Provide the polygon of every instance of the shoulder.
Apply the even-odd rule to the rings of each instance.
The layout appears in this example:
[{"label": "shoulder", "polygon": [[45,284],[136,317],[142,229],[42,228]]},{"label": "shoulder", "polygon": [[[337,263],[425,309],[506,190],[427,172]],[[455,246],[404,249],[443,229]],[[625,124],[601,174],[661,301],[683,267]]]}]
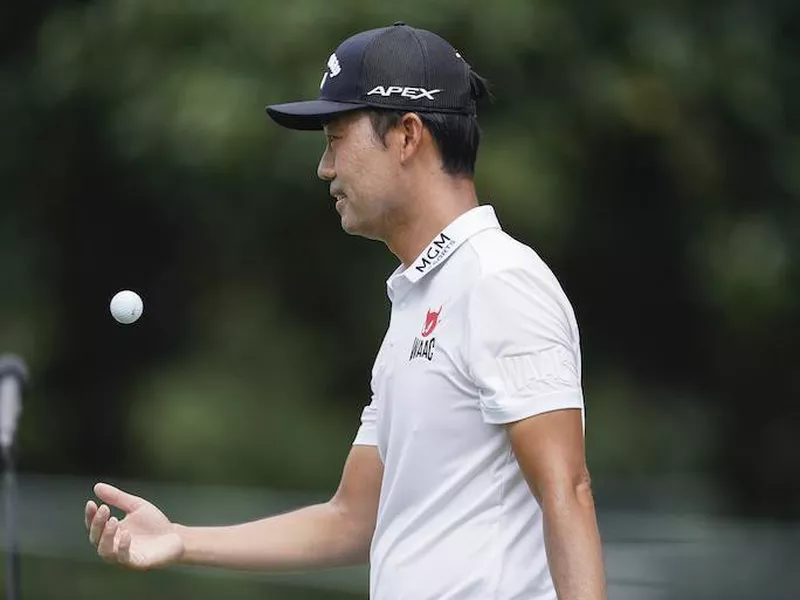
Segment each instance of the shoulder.
[{"label": "shoulder", "polygon": [[513,283],[530,292],[548,295],[562,302],[568,302],[560,281],[546,261],[529,245],[522,242],[501,229],[494,228],[483,231],[472,237],[469,242],[473,260],[476,264],[474,286],[481,287]]}]

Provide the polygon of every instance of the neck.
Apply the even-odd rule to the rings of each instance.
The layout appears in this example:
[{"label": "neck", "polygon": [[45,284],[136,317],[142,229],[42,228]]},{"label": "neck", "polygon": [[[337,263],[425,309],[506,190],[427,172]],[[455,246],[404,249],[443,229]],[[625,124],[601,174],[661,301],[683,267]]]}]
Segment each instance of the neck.
[{"label": "neck", "polygon": [[478,205],[477,195],[473,181],[466,178],[449,178],[446,182],[436,185],[421,186],[417,192],[411,194],[406,205],[407,209],[404,217],[394,224],[391,233],[385,241],[391,252],[408,268],[424,249],[440,232],[461,215]]}]

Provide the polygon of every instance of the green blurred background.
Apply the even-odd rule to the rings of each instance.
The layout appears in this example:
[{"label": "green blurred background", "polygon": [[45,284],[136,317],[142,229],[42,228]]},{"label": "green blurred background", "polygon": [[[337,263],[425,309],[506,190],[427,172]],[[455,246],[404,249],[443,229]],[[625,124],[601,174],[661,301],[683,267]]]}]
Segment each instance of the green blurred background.
[{"label": "green blurred background", "polygon": [[[327,1],[28,0],[0,4],[0,351],[22,354],[32,371],[19,433],[23,597],[30,598],[366,598],[364,570],[276,578],[179,569],[147,574],[123,573],[98,561],[83,535],[82,508],[96,479],[129,485],[184,523],[224,523],[261,516],[331,494],[369,394],[369,370],[389,316],[384,282],[396,262],[383,245],[343,234],[325,184],[315,177],[323,136],[282,130],[265,117],[264,104],[315,96],[326,59],[340,41],[357,31],[402,20],[444,35],[491,84],[495,98],[479,118],[485,134],[476,173],[481,200],[494,205],[504,228],[535,248],[557,273],[575,307],[583,342],[588,452],[607,549],[613,598],[800,598],[800,543],[800,335],[800,77],[800,3],[787,1],[507,0],[493,4],[473,0]],[[133,326],[121,326],[109,316],[108,301],[120,289],[136,289],[146,302],[144,316]]]}]

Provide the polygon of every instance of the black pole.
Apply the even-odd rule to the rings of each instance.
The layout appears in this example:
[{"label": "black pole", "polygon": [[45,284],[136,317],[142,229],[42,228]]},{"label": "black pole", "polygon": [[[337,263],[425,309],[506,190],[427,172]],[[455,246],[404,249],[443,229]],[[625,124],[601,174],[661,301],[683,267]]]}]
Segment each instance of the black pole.
[{"label": "black pole", "polygon": [[21,596],[20,587],[20,560],[18,542],[16,531],[17,510],[16,505],[17,495],[16,480],[13,451],[11,447],[3,447],[4,471],[5,518],[6,528],[6,599],[11,600],[20,600]]},{"label": "black pole", "polygon": [[0,445],[4,466],[3,488],[4,496],[4,510],[6,541],[6,600],[21,600],[20,571],[20,555],[17,536],[18,523],[17,504],[17,486],[15,468],[15,436],[19,414],[22,410],[22,389],[28,378],[27,366],[20,357],[10,354],[0,355]]}]

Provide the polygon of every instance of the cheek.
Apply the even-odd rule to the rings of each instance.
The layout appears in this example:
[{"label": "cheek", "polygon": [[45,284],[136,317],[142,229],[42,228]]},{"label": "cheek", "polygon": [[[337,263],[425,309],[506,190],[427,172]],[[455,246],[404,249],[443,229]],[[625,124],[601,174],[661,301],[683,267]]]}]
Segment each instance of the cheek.
[{"label": "cheek", "polygon": [[370,201],[378,208],[382,208],[386,203],[387,197],[392,191],[393,179],[391,174],[388,170],[388,166],[380,161],[370,161],[369,165],[364,165],[362,172],[362,190],[368,196]]},{"label": "cheek", "polygon": [[366,166],[363,158],[359,152],[355,151],[351,148],[341,148],[336,151],[335,160],[337,174],[348,177],[348,183],[353,184],[357,184]]},{"label": "cheek", "polygon": [[371,203],[379,203],[397,182],[396,175],[397,165],[392,162],[390,154],[383,149],[377,147],[370,141],[357,144],[347,147],[340,147],[335,154],[337,175],[342,177],[346,182],[347,187],[351,194]]}]

